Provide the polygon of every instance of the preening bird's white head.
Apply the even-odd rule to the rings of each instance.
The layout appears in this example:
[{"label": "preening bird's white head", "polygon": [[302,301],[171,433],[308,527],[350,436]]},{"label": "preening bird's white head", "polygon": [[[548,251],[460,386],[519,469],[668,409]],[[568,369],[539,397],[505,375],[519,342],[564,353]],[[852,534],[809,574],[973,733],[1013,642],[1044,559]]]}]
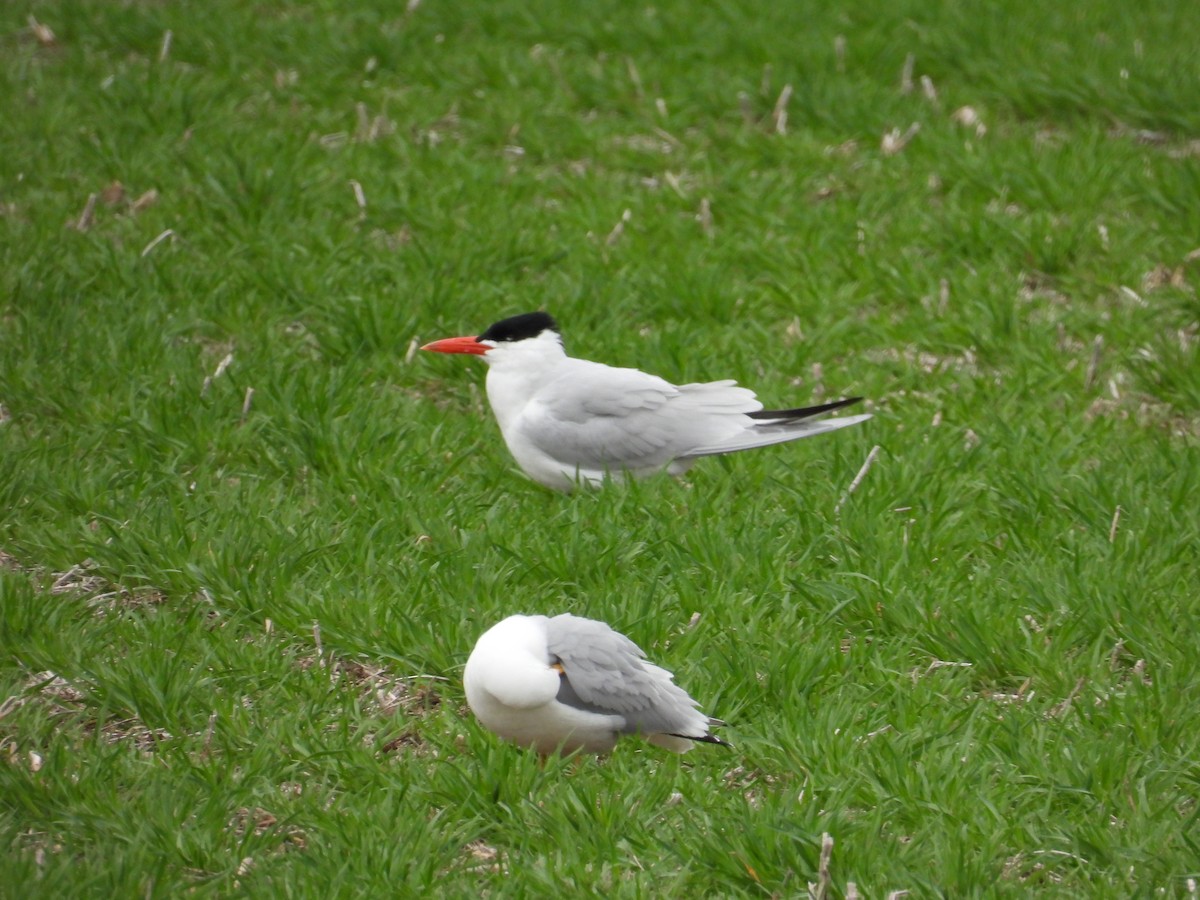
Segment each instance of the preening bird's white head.
[{"label": "preening bird's white head", "polygon": [[509,659],[526,657],[543,665],[549,665],[547,646],[547,616],[512,615],[493,626],[480,637],[476,646],[476,652],[503,657]]},{"label": "preening bird's white head", "polygon": [[[489,720],[489,712],[500,715],[495,704],[511,709],[524,709],[540,706],[551,701],[559,690],[559,673],[550,667],[546,617],[517,615],[509,617],[493,626],[479,638],[464,668],[464,684],[469,705],[485,722]],[[492,718],[490,726],[495,730],[497,720]]]},{"label": "preening bird's white head", "polygon": [[443,339],[425,345],[420,349],[435,352],[477,355],[490,365],[533,367],[563,358],[564,354],[561,335],[556,322],[548,313],[539,311],[514,316],[495,323],[477,337],[459,337]]}]

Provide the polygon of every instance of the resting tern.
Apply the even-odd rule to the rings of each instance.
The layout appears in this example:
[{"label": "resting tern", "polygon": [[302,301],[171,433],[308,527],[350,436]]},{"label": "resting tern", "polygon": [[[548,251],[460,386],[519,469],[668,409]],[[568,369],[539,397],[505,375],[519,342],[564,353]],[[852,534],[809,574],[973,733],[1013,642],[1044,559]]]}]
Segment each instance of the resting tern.
[{"label": "resting tern", "polygon": [[799,439],[850,426],[871,418],[870,414],[820,420],[813,418],[862,400],[856,397],[804,408],[765,411],[753,392],[731,380],[678,385],[634,368],[619,368],[567,356],[556,321],[546,312],[531,312],[498,321],[477,337],[454,337],[427,343],[421,350],[480,356],[489,367],[486,380],[487,396],[510,452],[526,475],[549,488],[568,491],[580,483],[595,485],[627,474],[638,478],[665,470],[674,476],[684,473],[699,457],[728,453]]},{"label": "resting tern", "polygon": [[635,643],[603,622],[563,613],[554,617],[513,615],[493,626],[480,637],[465,666],[464,685],[468,704],[482,725],[503,738],[544,755],[578,752],[605,753],[612,750],[622,734],[637,734],[656,745],[682,754],[696,742],[726,744],[711,734],[710,727],[721,723],[700,713],[696,701],[673,682],[671,673],[646,661],[644,653]]}]

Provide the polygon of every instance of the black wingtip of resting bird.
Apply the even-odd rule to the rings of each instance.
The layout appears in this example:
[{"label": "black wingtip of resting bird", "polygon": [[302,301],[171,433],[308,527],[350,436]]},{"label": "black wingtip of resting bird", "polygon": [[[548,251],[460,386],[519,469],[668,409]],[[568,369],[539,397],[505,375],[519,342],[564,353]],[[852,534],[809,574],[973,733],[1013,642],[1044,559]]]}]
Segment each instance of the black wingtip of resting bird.
[{"label": "black wingtip of resting bird", "polygon": [[747,413],[750,418],[763,420],[798,420],[812,417],[839,409],[861,402],[863,397],[851,397],[813,406],[781,410],[763,410]]},{"label": "black wingtip of resting bird", "polygon": [[707,734],[703,736],[699,736],[676,734],[670,735],[688,740],[719,745],[728,748],[732,749],[732,744],[723,740],[716,736],[711,734]]}]

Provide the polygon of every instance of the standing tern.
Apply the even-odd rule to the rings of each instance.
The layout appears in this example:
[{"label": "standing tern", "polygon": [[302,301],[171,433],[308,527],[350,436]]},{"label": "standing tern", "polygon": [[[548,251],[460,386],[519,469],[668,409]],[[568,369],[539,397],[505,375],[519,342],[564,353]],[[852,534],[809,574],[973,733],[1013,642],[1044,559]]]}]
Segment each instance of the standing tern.
[{"label": "standing tern", "polygon": [[674,476],[686,472],[699,457],[728,453],[799,439],[850,426],[871,418],[868,414],[821,420],[814,418],[862,400],[856,397],[804,408],[765,411],[753,392],[732,380],[676,385],[637,369],[619,368],[567,356],[556,321],[546,312],[531,312],[498,321],[477,337],[454,337],[427,343],[421,350],[481,356],[489,368],[486,381],[487,396],[510,452],[526,475],[549,488],[568,491],[581,482],[592,485],[628,474],[638,478],[665,470]]},{"label": "standing tern", "polygon": [[673,682],[671,673],[646,661],[644,653],[634,642],[602,622],[563,613],[554,617],[513,615],[493,626],[479,638],[464,668],[464,686],[468,704],[482,725],[501,737],[542,754],[611,751],[622,734],[637,734],[656,745],[682,754],[696,742],[726,744],[711,734],[710,727],[721,723],[704,715],[690,696]]}]

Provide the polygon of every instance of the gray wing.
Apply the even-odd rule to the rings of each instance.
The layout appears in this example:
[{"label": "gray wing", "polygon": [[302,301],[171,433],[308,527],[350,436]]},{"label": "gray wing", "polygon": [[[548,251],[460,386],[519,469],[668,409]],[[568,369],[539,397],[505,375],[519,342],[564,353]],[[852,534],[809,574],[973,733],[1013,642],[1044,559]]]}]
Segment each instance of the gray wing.
[{"label": "gray wing", "polygon": [[700,447],[710,446],[730,439],[754,424],[745,414],[763,408],[751,391],[728,381],[676,386],[655,376],[634,369],[616,368],[583,360],[570,360],[570,366],[561,377],[541,388],[527,408],[521,428],[540,447],[565,464],[589,469],[624,468],[634,469],[661,466]]},{"label": "gray wing", "polygon": [[752,429],[740,432],[724,440],[694,448],[687,456],[694,457],[716,455],[783,443],[826,433],[857,424],[872,418],[870,413],[851,416],[794,422],[756,424]]},{"label": "gray wing", "polygon": [[625,733],[664,734],[703,740],[708,737],[709,719],[697,709],[698,704],[681,688],[674,684],[670,673],[645,661],[643,652],[634,642],[602,622],[566,614],[549,619],[547,629],[549,654],[562,665],[563,675],[558,701],[594,712],[621,715],[625,720]]}]

